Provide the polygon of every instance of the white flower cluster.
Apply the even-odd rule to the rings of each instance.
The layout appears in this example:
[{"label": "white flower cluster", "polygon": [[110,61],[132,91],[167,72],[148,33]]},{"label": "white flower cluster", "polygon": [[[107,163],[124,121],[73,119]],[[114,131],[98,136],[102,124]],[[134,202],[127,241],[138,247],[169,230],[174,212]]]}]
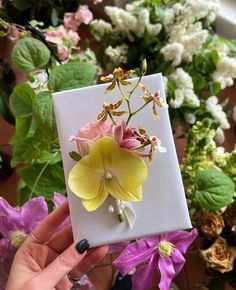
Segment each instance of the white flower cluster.
[{"label": "white flower cluster", "polygon": [[[154,36],[158,35],[162,28],[162,25],[159,23],[155,24],[151,24],[150,21],[150,13],[148,9],[142,9],[137,17],[135,16],[130,12],[126,10],[113,6],[106,6],[105,9],[106,14],[108,15],[114,27],[114,31],[117,31],[124,34],[128,37],[130,41],[134,40],[132,33],[136,35],[138,37],[142,37],[146,28],[149,33],[150,35]],[[129,10],[129,5],[128,8]]]},{"label": "white flower cluster", "polygon": [[111,62],[113,65],[118,66],[119,64],[123,64],[127,63],[127,58],[128,46],[126,44],[122,44],[115,47],[109,46],[106,48],[105,53],[109,58]]},{"label": "white flower cluster", "polygon": [[227,119],[227,117],[225,113],[222,108],[222,107],[218,102],[218,98],[215,96],[211,96],[211,97],[207,99],[205,104],[206,106],[206,111],[210,113],[220,124],[220,127],[223,129],[229,129],[230,127],[230,125]]},{"label": "white flower cluster", "polygon": [[176,86],[175,95],[175,99],[170,99],[169,103],[172,108],[179,108],[185,103],[195,105],[197,108],[200,104],[200,102],[197,96],[194,92],[193,87],[193,82],[191,76],[181,68],[177,68],[172,74],[168,76],[168,80],[169,79],[174,82],[175,86]]},{"label": "white flower cluster", "polygon": [[111,32],[112,30],[112,25],[110,23],[103,21],[105,20],[100,19],[98,20],[96,19],[91,22],[91,26],[92,26],[94,31],[101,37],[103,37],[106,32]]}]

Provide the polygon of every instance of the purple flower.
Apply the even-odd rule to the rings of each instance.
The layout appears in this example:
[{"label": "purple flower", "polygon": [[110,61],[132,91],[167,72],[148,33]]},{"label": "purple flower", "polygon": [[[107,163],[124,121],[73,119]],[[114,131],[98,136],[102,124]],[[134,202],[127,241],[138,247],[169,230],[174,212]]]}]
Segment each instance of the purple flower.
[{"label": "purple flower", "polygon": [[145,265],[138,269],[133,276],[132,286],[132,290],[138,290],[149,289],[152,285],[152,277],[155,270],[159,269],[161,276],[159,284],[160,290],[168,290],[172,279],[180,272],[185,262],[185,260],[182,254],[186,253],[187,249],[197,236],[197,230],[195,229],[190,232],[184,231],[180,231],[162,234],[158,236],[140,239],[139,241],[129,244],[120,255],[113,263],[113,264],[123,276],[140,264],[145,262]]},{"label": "purple flower", "polygon": [[124,242],[112,243],[114,244],[109,244],[109,253],[111,254],[118,251],[124,250],[126,247],[127,246],[129,245],[130,241],[122,241]]},{"label": "purple flower", "polygon": [[47,216],[48,212],[48,208],[46,203],[43,197],[37,197],[32,199],[28,201],[21,207],[17,206],[18,207],[11,207],[6,200],[0,197],[0,232],[2,236],[3,240],[1,242],[1,252],[3,252],[3,245],[7,252],[8,247],[6,247],[6,243],[12,242],[10,243],[17,248],[20,244],[24,239],[37,225],[41,220]]},{"label": "purple flower", "polygon": [[[67,202],[67,197],[59,193],[56,193],[55,191],[54,196],[52,200],[56,208],[60,207],[66,200]],[[69,216],[59,227],[57,230],[58,230],[58,231],[62,229],[66,226],[70,224],[71,224],[71,220]]]}]

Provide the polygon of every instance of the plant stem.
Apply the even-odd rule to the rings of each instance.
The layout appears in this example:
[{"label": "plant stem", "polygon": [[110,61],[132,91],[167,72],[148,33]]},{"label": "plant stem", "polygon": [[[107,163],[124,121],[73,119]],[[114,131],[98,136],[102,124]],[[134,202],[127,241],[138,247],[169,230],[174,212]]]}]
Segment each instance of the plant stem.
[{"label": "plant stem", "polygon": [[123,98],[123,99],[127,101],[128,99],[123,92],[120,85],[120,83],[117,79],[117,85],[120,92]]},{"label": "plant stem", "polygon": [[129,101],[131,97],[134,91],[135,91],[139,84],[142,78],[142,76],[140,76],[138,81],[134,87],[130,92],[129,95],[128,99],[129,97]]},{"label": "plant stem", "polygon": [[117,124],[112,115],[111,112],[107,111],[109,112],[107,112],[111,120],[114,125],[118,125]]},{"label": "plant stem", "polygon": [[53,155],[51,159],[49,160],[48,161],[43,167],[40,172],[36,179],[31,191],[28,199],[29,201],[32,198],[34,191],[43,173],[49,164],[55,157],[58,153],[60,151],[56,151]]},{"label": "plant stem", "polygon": [[131,118],[133,116],[136,114],[148,105],[152,100],[149,100],[149,101],[143,104],[140,108],[133,112],[131,112],[127,120],[126,125],[128,125]]}]

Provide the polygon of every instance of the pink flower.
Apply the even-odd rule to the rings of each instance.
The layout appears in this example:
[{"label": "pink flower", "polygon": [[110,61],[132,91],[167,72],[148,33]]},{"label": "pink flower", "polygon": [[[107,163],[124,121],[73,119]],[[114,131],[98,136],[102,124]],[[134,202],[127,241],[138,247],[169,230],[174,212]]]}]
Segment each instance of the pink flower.
[{"label": "pink flower", "polygon": [[67,30],[71,30],[76,31],[77,29],[77,25],[75,17],[75,14],[73,13],[66,13],[64,14],[64,18],[63,20],[64,26]]},{"label": "pink flower", "polygon": [[103,0],[93,0],[93,4],[96,5],[99,3],[102,3]]},{"label": "pink flower", "polygon": [[57,47],[58,51],[59,59],[63,61],[67,59],[69,55],[69,50],[66,46],[62,45],[58,45]]},{"label": "pink flower", "polygon": [[77,45],[80,39],[80,37],[78,33],[72,30],[69,30],[68,32],[68,36],[71,40],[74,46],[78,46]]},{"label": "pink flower", "polygon": [[72,136],[70,137],[70,141],[72,141],[76,140],[78,149],[78,153],[82,156],[88,155],[89,151],[90,145],[97,140],[103,137],[108,136],[112,136],[112,126],[102,122],[98,121],[99,122],[92,123],[88,123],[82,128],[80,128],[76,136]]},{"label": "pink flower", "polygon": [[184,231],[180,231],[162,234],[155,237],[144,238],[134,243],[129,244],[120,255],[113,263],[113,264],[119,271],[124,276],[137,266],[141,264],[145,263],[142,267],[137,270],[133,276],[132,280],[132,290],[142,290],[151,288],[152,284],[152,277],[155,269],[159,269],[161,276],[159,287],[160,290],[168,290],[172,279],[180,272],[185,262],[185,260],[183,256],[192,242],[193,242],[197,235],[197,230],[195,229],[190,232]]},{"label": "pink flower", "polygon": [[88,24],[92,21],[93,17],[93,15],[91,11],[89,9],[87,5],[81,5],[75,14],[75,19],[76,17],[77,22],[81,23]]}]

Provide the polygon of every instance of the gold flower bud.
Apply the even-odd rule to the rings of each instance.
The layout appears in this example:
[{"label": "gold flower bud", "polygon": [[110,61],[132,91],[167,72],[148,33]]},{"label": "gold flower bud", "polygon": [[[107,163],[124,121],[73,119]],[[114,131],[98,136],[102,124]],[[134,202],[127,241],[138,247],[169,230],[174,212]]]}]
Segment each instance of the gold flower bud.
[{"label": "gold flower bud", "polygon": [[232,270],[235,257],[236,257],[236,248],[234,247],[229,247],[227,244],[226,240],[220,237],[213,243],[211,247],[206,250],[202,250],[200,251],[201,255],[205,262],[207,267],[214,269],[222,273],[228,272]]},{"label": "gold flower bud", "polygon": [[205,213],[201,215],[201,216],[198,223],[200,229],[203,234],[209,237],[215,237],[219,236],[222,232],[224,225],[224,221],[221,215],[219,215],[212,213]]}]

